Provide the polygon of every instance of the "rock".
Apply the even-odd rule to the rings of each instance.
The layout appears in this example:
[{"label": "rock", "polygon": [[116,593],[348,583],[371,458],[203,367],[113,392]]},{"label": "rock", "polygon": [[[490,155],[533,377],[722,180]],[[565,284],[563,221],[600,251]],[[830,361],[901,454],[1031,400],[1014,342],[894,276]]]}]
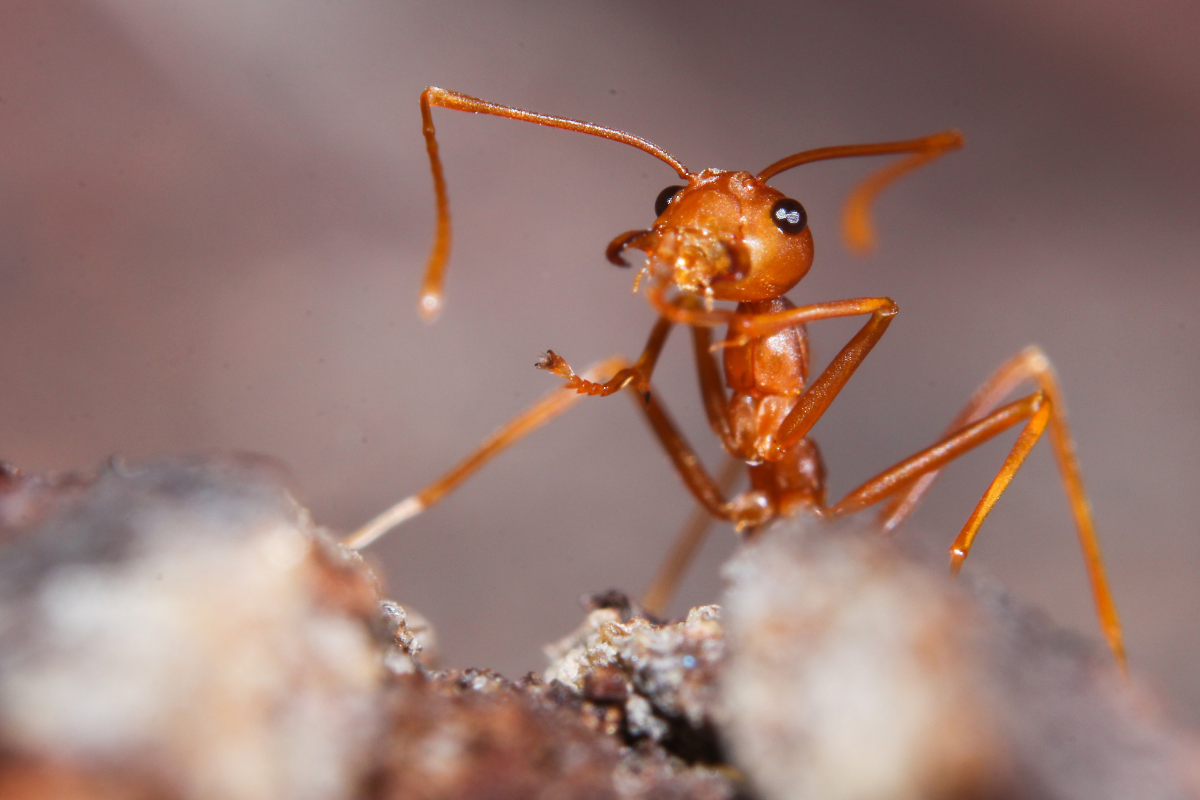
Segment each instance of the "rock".
[{"label": "rock", "polygon": [[1064,632],[987,585],[961,585],[907,557],[871,530],[799,517],[774,526],[739,553],[725,569],[729,584],[724,603],[729,653],[721,680],[722,732],[734,760],[766,800],[849,800],[989,797],[1083,799],[1197,797],[1197,750],[1139,698],[1139,690],[1123,682],[1110,656],[1073,634]]},{"label": "rock", "polygon": [[0,492],[0,518],[5,524],[0,562],[0,764],[5,797],[46,796],[45,787],[61,783],[77,796],[141,795],[242,800],[351,797],[370,767],[371,744],[382,728],[381,699],[385,681],[377,635],[383,628],[374,580],[355,554],[328,539],[259,462],[174,459],[132,467],[112,465],[92,478],[27,479],[12,474]]},{"label": "rock", "polygon": [[384,596],[360,556],[332,540],[285,491],[276,470],[260,460],[192,458],[110,465],[95,475],[31,476],[0,468],[0,798],[242,800],[504,800],[511,798],[647,800],[889,800],[999,798],[1183,800],[1200,796],[1195,746],[1157,713],[1147,693],[1122,681],[1106,655],[983,582],[959,584],[905,556],[873,532],[801,518],[774,525],[732,559],[723,606],[701,606],[676,623],[653,620],[616,591],[595,597],[581,629],[547,649],[551,662],[544,675],[513,682],[486,670],[437,670],[429,623]]},{"label": "rock", "polygon": [[654,799],[733,800],[735,783],[713,769],[689,766],[654,746],[631,747],[605,729],[605,715],[560,683],[547,684],[533,676],[515,684],[487,671],[466,670],[413,677],[400,681],[393,699],[395,709],[374,796],[384,800],[431,800],[438,798],[502,800],[532,798],[649,800]]},{"label": "rock", "polygon": [[547,681],[561,681],[589,701],[621,710],[619,728],[629,739],[648,738],[688,761],[723,762],[716,738],[713,715],[716,706],[717,678],[724,653],[724,635],[717,605],[692,609],[683,623],[656,624],[625,604],[608,602],[590,612],[581,628],[546,651],[551,663],[544,674]]}]

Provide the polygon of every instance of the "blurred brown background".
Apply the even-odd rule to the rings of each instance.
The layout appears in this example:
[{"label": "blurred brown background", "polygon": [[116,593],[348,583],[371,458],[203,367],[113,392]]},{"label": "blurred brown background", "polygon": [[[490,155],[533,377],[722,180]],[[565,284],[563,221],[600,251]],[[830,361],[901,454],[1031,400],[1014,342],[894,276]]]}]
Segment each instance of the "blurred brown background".
[{"label": "blurred brown background", "polygon": [[[1194,50],[1200,11],[1185,0],[996,2],[657,4],[425,3],[210,0],[164,4],[138,0],[6,0],[0,16],[0,456],[30,470],[92,466],[108,455],[235,449],[268,453],[290,467],[298,494],[321,522],[346,531],[448,467],[503,421],[555,384],[531,364],[549,346],[580,366],[613,353],[637,354],[654,316],[601,254],[612,234],[649,223],[654,197],[674,173],[631,147],[504,120],[437,113],[457,229],[446,312],[435,326],[419,324],[414,302],[434,219],[416,97],[430,83],[506,103],[620,127],[658,142],[689,165],[756,170],[803,147],[917,136],[955,125],[969,146],[890,190],[879,207],[880,252],[862,261],[844,254],[835,224],[843,194],[870,165],[837,162],[784,174],[773,182],[807,205],[819,253],[811,276],[790,295],[798,302],[886,293],[903,313],[817,429],[837,494],[931,441],[990,370],[1027,343],[1041,343],[1060,369],[1134,664],[1163,689],[1177,716],[1200,723],[1200,631],[1197,345],[1200,81]],[[386,572],[391,594],[434,620],[449,664],[492,665],[513,676],[542,665],[538,647],[577,624],[577,595],[614,586],[640,592],[692,504],[627,398],[588,401],[506,455],[459,493],[369,552]],[[1069,517],[1048,449],[1040,446],[986,525],[968,568],[990,571],[1065,624],[1096,630]],[[904,535],[946,547],[1004,456],[996,444],[950,470]],[[685,337],[674,338],[657,376],[658,389],[714,467],[719,453],[702,419]],[[691,577],[678,607],[716,597],[718,565],[734,538],[722,529]],[[823,365],[860,322],[815,325],[816,356]]]}]

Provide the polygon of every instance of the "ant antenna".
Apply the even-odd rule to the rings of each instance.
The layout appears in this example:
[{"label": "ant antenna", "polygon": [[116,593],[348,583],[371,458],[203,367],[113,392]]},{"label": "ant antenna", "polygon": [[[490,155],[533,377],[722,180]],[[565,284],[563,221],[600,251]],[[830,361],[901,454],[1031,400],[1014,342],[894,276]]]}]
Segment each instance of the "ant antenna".
[{"label": "ant antenna", "polygon": [[684,165],[664,150],[646,140],[628,133],[582,121],[536,113],[493,103],[459,93],[431,86],[425,89],[420,98],[424,134],[432,172],[436,198],[437,224],[434,242],[422,284],[419,311],[425,321],[432,321],[441,309],[445,268],[450,250],[451,230],[448,196],[431,114],[432,106],[474,113],[484,113],[597,136],[627,144],[642,150],[669,164],[684,180],[690,179],[693,175]]},{"label": "ant antenna", "polygon": [[917,139],[893,142],[828,147],[802,151],[775,162],[758,173],[757,178],[763,181],[791,168],[817,161],[850,157],[910,153],[908,158],[878,171],[860,183],[850,194],[843,209],[842,235],[847,247],[855,253],[862,254],[874,249],[875,235],[870,212],[875,197],[890,184],[905,174],[963,145],[963,136],[958,130],[950,130]]}]

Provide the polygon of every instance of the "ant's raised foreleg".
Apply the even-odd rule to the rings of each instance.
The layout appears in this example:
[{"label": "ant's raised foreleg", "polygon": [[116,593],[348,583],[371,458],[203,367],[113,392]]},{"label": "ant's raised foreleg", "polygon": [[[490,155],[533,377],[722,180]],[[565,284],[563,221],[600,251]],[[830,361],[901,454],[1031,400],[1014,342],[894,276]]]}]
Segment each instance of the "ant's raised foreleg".
[{"label": "ant's raised foreleg", "polygon": [[[449,493],[499,453],[526,435],[565,411],[581,399],[581,395],[567,387],[558,387],[493,433],[476,450],[445,474],[419,492],[401,501],[369,522],[345,540],[344,544],[355,549],[360,549],[370,544],[396,526],[424,511]],[[620,357],[613,357],[584,372],[585,379],[599,380],[626,366],[628,362]]]},{"label": "ant's raised foreleg", "polygon": [[785,311],[761,313],[745,313],[727,309],[706,310],[699,306],[694,297],[685,295],[675,302],[668,300],[664,286],[656,285],[647,289],[647,297],[651,305],[663,316],[678,324],[705,327],[730,326],[728,337],[717,346],[723,347],[743,345],[758,337],[766,337],[791,327],[821,320],[853,316],[867,313],[891,318],[899,311],[895,302],[885,297],[870,297],[824,302],[791,308]]},{"label": "ant's raised foreleg", "polygon": [[890,299],[871,299],[874,309],[863,300],[864,311],[869,309],[873,315],[805,391],[779,427],[777,435],[777,446],[780,451],[785,451],[803,439],[824,413],[850,378],[886,331],[892,320],[898,312],[898,308]]},{"label": "ant's raised foreleg", "polygon": [[[746,314],[723,310],[708,311],[697,308],[694,303],[677,304],[667,301],[660,288],[655,287],[647,294],[664,319],[700,328],[729,323],[730,331],[723,345],[742,345],[757,337],[769,336],[787,328],[820,320],[870,313],[871,317],[806,390],[778,429],[776,446],[781,454],[806,436],[885,332],[898,311],[898,306],[890,298],[863,298],[814,304],[766,314]],[[721,399],[711,386],[705,384],[706,364],[699,361],[706,412],[716,432],[726,441],[722,423],[713,421],[721,406]]]},{"label": "ant's raised foreleg", "polygon": [[563,358],[550,350],[535,364],[538,368],[551,372],[566,381],[566,388],[579,393],[594,396],[609,396],[629,385],[645,399],[648,395],[650,379],[673,323],[665,317],[660,317],[652,330],[642,354],[634,365],[621,368],[608,380],[603,383],[579,378]]},{"label": "ant's raised foreleg", "polygon": [[[720,487],[707,472],[692,447],[686,440],[664,407],[649,389],[648,383],[641,389],[631,375],[601,383],[577,377],[564,360],[551,352],[537,365],[567,380],[565,389],[589,395],[609,394],[625,387],[633,391],[643,412],[686,486],[701,505],[713,516],[734,523],[739,529],[760,524],[775,515],[776,510],[769,499],[760,492],[748,492],[726,501]],[[646,381],[656,361],[672,323],[664,317],[656,325],[646,349],[638,363],[646,369]]]}]

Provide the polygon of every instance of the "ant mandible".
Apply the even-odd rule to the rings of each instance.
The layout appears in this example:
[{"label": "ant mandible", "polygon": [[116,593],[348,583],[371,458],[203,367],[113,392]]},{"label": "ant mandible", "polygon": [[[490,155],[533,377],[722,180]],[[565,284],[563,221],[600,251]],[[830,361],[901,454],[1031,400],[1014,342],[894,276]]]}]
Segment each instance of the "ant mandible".
[{"label": "ant mandible", "polygon": [[[892,532],[911,512],[947,463],[1017,424],[1025,424],[1003,464],[950,548],[951,572],[957,574],[985,518],[1047,427],[1084,555],[1100,625],[1122,671],[1126,668],[1121,628],[1109,588],[1057,380],[1045,355],[1032,346],[1002,365],[973,395],[938,442],[876,475],[832,505],[827,502],[823,462],[809,432],[890,325],[899,308],[889,297],[869,297],[796,306],[783,296],[807,274],[813,259],[813,241],[804,207],[767,184],[767,180],[788,169],[820,160],[890,154],[908,156],[868,177],[848,197],[843,216],[843,235],[851,249],[863,252],[874,245],[870,208],[876,194],[900,176],[962,145],[961,134],[953,130],[905,141],[820,148],[789,155],[755,174],[707,169],[695,174],[660,147],[628,133],[584,122],[525,111],[429,86],[419,101],[436,196],[437,229],[421,290],[420,313],[429,321],[440,311],[451,236],[448,198],[430,108],[489,114],[598,136],[637,147],[669,164],[686,184],[666,187],[657,197],[653,226],[619,235],[606,247],[607,260],[626,268],[623,251],[642,250],[647,258],[633,289],[645,278],[647,298],[660,316],[639,359],[633,364],[614,357],[578,375],[552,350],[536,365],[564,379],[566,383],[494,433],[477,450],[439,480],[375,518],[346,541],[359,549],[440,499],[500,451],[586,395],[607,396],[629,387],[688,489],[707,513],[752,535],[770,521],[804,511],[832,520],[887,499],[877,521],[882,532]],[[750,489],[731,498],[705,469],[649,385],[652,373],[671,328],[678,324],[690,327],[706,418],[727,452],[749,472]],[[814,381],[808,382],[807,322],[869,314],[867,322]],[[1001,401],[1026,379],[1035,382],[1037,391],[1001,406]],[[726,337],[714,345],[710,329],[727,325]],[[714,301],[735,301],[736,309],[714,308]],[[723,371],[714,356],[723,352]]]}]

